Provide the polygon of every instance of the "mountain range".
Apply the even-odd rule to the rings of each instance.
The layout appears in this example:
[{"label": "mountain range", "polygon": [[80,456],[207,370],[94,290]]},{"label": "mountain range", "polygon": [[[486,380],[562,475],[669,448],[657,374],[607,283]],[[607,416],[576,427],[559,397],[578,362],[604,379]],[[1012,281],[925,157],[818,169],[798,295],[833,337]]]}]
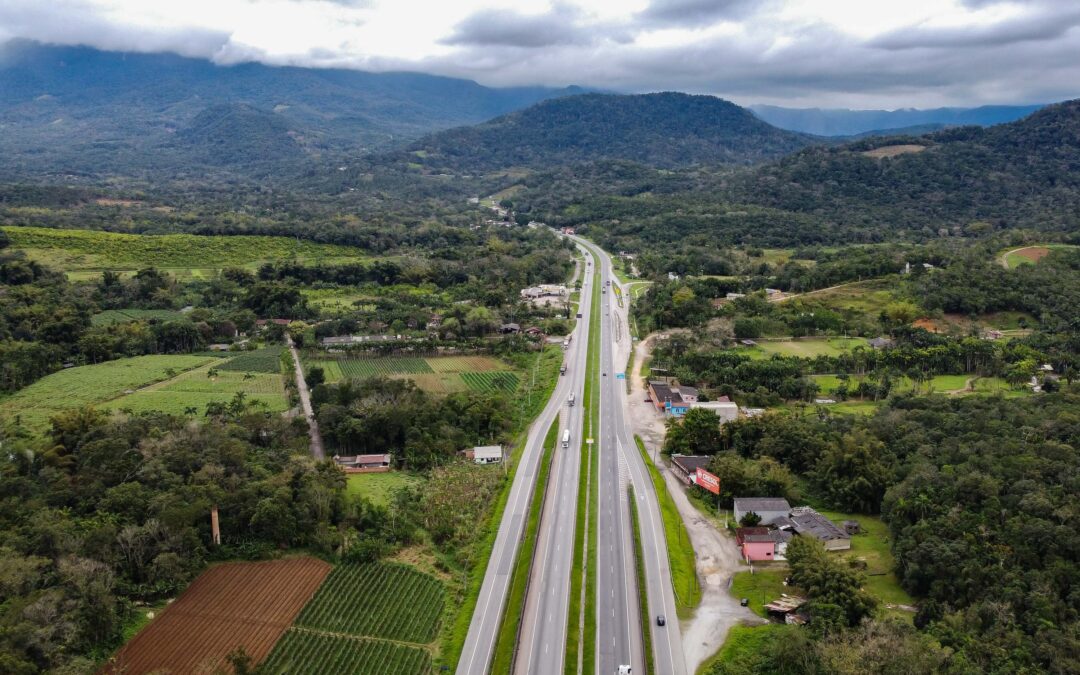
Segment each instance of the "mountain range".
[{"label": "mountain range", "polygon": [[478,125],[447,130],[427,136],[408,147],[408,160],[437,171],[487,171],[518,167],[542,168],[552,165],[609,159],[630,160],[666,168],[700,164],[750,164],[781,156],[820,141],[806,135],[782,130],[762,121],[746,109],[716,97],[669,92],[641,95],[585,94],[547,100]]},{"label": "mountain range", "polygon": [[[140,54],[102,51],[83,47],[59,47],[24,41],[11,41],[0,46],[0,151],[18,166],[33,170],[91,171],[105,164],[107,170],[124,170],[120,161],[168,160],[158,150],[182,151],[207,130],[206,123],[211,117],[236,130],[252,131],[265,139],[267,134],[290,133],[297,148],[309,155],[367,152],[415,139],[433,131],[480,122],[548,98],[583,92],[578,88],[553,89],[541,87],[489,88],[472,81],[413,73],[372,73],[353,70],[276,67],[253,63],[226,66],[170,54]],[[273,143],[276,153],[290,145],[280,138]],[[175,138],[186,134],[187,142]]]},{"label": "mountain range", "polygon": [[985,106],[970,108],[956,108],[877,110],[828,109],[816,108],[789,108],[765,105],[753,105],[749,107],[760,119],[783,129],[822,136],[855,136],[863,134],[885,135],[886,131],[898,131],[907,128],[920,128],[974,125],[987,126],[1010,122],[1024,117],[1043,107],[1043,104],[1016,106]]}]

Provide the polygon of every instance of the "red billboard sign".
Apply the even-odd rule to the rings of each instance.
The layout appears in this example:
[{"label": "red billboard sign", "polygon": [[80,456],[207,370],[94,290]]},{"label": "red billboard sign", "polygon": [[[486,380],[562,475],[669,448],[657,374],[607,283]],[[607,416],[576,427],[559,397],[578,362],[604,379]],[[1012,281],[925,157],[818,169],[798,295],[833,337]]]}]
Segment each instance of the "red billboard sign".
[{"label": "red billboard sign", "polygon": [[702,468],[698,467],[696,471],[695,481],[697,485],[715,494],[719,495],[720,491],[720,482],[718,477]]}]

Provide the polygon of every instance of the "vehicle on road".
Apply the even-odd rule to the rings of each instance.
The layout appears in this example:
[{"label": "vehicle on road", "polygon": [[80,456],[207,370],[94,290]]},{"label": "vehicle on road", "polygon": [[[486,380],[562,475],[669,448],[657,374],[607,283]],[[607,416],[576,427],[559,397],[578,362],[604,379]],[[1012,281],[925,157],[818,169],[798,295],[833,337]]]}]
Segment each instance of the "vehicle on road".
[{"label": "vehicle on road", "polygon": [[656,620],[658,626],[665,626],[666,624],[666,619],[664,615],[657,615]]},{"label": "vehicle on road", "polygon": [[632,671],[630,665],[619,665],[616,675],[631,675]]},{"label": "vehicle on road", "polygon": [[568,429],[564,431],[562,437],[562,448],[569,448],[570,432]]},{"label": "vehicle on road", "polygon": [[561,375],[565,375],[567,371],[568,368],[566,364],[562,364],[561,368],[560,369],[560,373]]},{"label": "vehicle on road", "polygon": [[576,398],[576,394],[575,393],[571,393],[568,398],[568,406],[572,406],[571,407],[575,405]]}]

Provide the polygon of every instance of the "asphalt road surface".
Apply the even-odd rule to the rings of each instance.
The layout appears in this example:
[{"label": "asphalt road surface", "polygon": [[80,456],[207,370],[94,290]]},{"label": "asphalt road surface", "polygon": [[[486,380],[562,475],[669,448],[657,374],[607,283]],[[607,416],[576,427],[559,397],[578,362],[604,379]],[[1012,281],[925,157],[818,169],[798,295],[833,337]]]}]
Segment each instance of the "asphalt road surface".
[{"label": "asphalt road surface", "polygon": [[[463,675],[484,675],[489,670],[514,564],[526,522],[530,496],[535,484],[545,436],[550,424],[568,409],[572,413],[566,416],[571,429],[571,449],[580,444],[581,414],[588,342],[588,329],[591,312],[592,268],[588,267],[583,278],[581,312],[566,359],[569,365],[567,374],[560,377],[551,399],[531,427],[516,470],[507,504],[498,531],[456,672]],[[570,545],[560,539],[550,564],[555,565],[558,558],[563,589],[555,593],[549,601],[561,605],[561,620],[552,619],[550,628],[546,616],[540,627],[545,629],[535,647],[553,655],[550,659],[544,653],[543,664],[557,663],[550,672],[561,672],[564,649],[555,644],[565,645],[566,605],[574,524],[572,508],[569,523],[544,519],[569,532]],[[564,485],[554,504],[576,503],[577,478],[570,485]],[[575,461],[561,461],[552,477],[574,470]],[[577,404],[571,409],[566,402],[571,392],[576,393]],[[562,426],[555,455],[565,454],[561,444]],[[524,661],[526,653],[519,644],[518,662]],[[554,537],[545,538],[544,545],[561,536],[557,528]],[[521,555],[532,555],[533,551],[521,551]],[[541,668],[539,660],[532,665]],[[526,622],[530,615],[526,606]]]},{"label": "asphalt road surface", "polygon": [[616,673],[620,665],[636,666],[637,672],[643,672],[643,656],[634,561],[634,547],[626,487],[628,470],[624,449],[620,447],[621,407],[618,397],[618,388],[626,389],[624,380],[618,379],[615,367],[615,330],[612,309],[617,304],[608,283],[613,277],[609,265],[601,264],[601,282],[608,291],[601,296],[601,317],[599,429],[598,498],[596,600],[596,627],[598,674]]},{"label": "asphalt road surface", "polygon": [[[546,500],[540,523],[515,664],[514,672],[544,675],[562,674],[567,634],[570,580],[575,534],[579,479],[583,464],[580,450],[584,439],[583,399],[588,347],[586,328],[567,357],[568,377],[572,377],[572,390],[577,397],[575,407],[565,406],[561,417],[560,442],[555,451]],[[581,298],[592,298],[593,268],[587,265],[581,292]],[[561,435],[566,428],[571,431],[570,448],[561,448]],[[591,312],[583,309],[579,325],[587,325]]]},{"label": "asphalt road surface", "polygon": [[[618,580],[605,586],[603,559],[600,564],[598,579],[598,638],[601,647],[599,674],[616,673],[617,665],[630,664],[636,673],[643,672],[640,639],[641,620],[651,624],[655,673],[659,675],[687,675],[662,521],[655,489],[643,460],[636,446],[628,420],[636,405],[645,405],[629,401],[624,380],[617,376],[624,371],[632,347],[628,323],[629,295],[623,290],[624,307],[619,307],[613,291],[609,290],[601,307],[605,314],[601,369],[608,372],[602,391],[601,414],[604,437],[615,436],[607,442],[618,450],[619,480],[608,481],[601,469],[601,509],[605,508],[605,486],[609,495],[614,495],[618,484],[619,509],[613,519],[619,534],[610,538],[623,547],[624,573],[631,581]],[[625,492],[625,480],[632,482],[638,508],[648,610],[639,617],[636,591],[636,573],[633,564],[633,543]],[[627,654],[631,661],[605,662],[603,648],[605,639],[613,642],[616,661],[621,658],[618,631],[627,630],[619,625],[619,608],[627,613],[626,625],[632,630]],[[613,285],[618,285],[608,254],[596,247],[604,280],[611,279]],[[617,595],[620,585],[627,589],[624,601],[613,600],[609,608],[600,607],[605,592]],[[613,609],[616,615],[606,632],[601,630],[604,612],[610,617]],[[657,615],[665,616],[666,626],[657,626]],[[604,555],[604,543],[600,544],[600,556]],[[617,554],[609,553],[611,559],[619,558]],[[606,528],[601,524],[601,536]]]}]

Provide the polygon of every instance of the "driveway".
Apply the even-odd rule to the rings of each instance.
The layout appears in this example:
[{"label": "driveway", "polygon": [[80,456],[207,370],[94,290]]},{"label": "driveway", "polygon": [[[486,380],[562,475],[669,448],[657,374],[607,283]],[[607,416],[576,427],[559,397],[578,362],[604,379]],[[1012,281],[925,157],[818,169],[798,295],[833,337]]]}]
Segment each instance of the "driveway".
[{"label": "driveway", "polygon": [[[692,672],[720,649],[731,627],[738,624],[762,624],[767,622],[742,605],[728,591],[733,574],[744,569],[734,539],[707,519],[690,503],[682,484],[661,461],[657,466],[665,479],[667,487],[686,526],[695,555],[697,571],[702,590],[702,600],[693,617],[682,622],[683,648],[688,672]],[[627,373],[631,380],[630,408],[635,409],[627,418],[633,421],[634,432],[644,440],[650,456],[657,456],[663,444],[666,432],[664,415],[644,401],[646,392],[644,379],[636,373]],[[658,335],[652,334],[635,345],[635,372],[649,358]]]}]

